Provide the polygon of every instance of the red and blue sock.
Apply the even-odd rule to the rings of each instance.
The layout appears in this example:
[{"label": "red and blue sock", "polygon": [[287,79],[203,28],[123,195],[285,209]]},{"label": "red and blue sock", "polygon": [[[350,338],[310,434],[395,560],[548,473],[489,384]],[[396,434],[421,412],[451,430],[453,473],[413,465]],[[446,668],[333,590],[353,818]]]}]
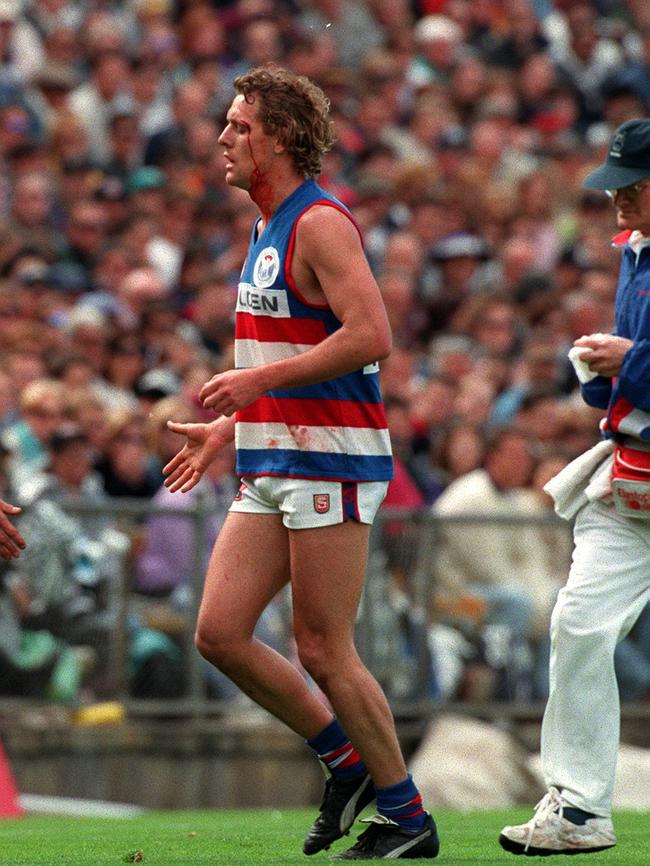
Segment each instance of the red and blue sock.
[{"label": "red and blue sock", "polygon": [[398,824],[403,829],[410,832],[418,832],[424,825],[426,818],[426,813],[422,805],[422,798],[412,779],[412,775],[408,774],[407,778],[398,784],[382,788],[376,787],[377,812]]},{"label": "red and blue sock", "polygon": [[319,758],[327,767],[333,778],[338,779],[351,779],[365,774],[367,770],[359,754],[351,743],[337,719],[335,717],[332,722],[317,735],[306,742],[314,750]]}]

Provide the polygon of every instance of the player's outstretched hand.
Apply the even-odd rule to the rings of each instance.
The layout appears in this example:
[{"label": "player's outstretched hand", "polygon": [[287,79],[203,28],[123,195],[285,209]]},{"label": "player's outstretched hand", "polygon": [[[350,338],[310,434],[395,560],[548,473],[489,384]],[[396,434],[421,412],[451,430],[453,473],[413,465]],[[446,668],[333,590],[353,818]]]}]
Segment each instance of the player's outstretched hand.
[{"label": "player's outstretched hand", "polygon": [[186,441],[182,448],[162,470],[165,477],[164,485],[172,492],[187,492],[195,486],[220,449],[229,441],[221,436],[215,423],[183,423],[168,421],[166,425],[169,429],[186,437]]},{"label": "player's outstretched hand", "polygon": [[20,508],[4,501],[0,499],[0,556],[7,561],[18,557],[21,551],[26,547],[26,543],[22,535],[10,521],[7,515],[15,516],[21,513]]}]

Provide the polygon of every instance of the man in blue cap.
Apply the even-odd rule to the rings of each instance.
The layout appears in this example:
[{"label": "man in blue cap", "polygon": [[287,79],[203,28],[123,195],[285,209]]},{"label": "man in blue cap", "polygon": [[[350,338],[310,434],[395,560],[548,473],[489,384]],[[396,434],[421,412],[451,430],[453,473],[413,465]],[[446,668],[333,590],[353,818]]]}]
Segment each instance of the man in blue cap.
[{"label": "man in blue cap", "polygon": [[581,383],[582,396],[588,404],[607,411],[601,425],[603,440],[568,466],[544,488],[554,497],[556,512],[567,519],[575,517],[573,562],[566,586],[560,591],[551,621],[550,693],[542,725],[542,760],[547,792],[529,823],[503,828],[499,841],[504,849],[516,854],[537,855],[589,853],[616,845],[611,813],[620,725],[619,698],[613,660],[616,645],[631,630],[650,597],[650,119],[627,121],[614,132],[605,162],[585,178],[583,187],[608,191],[615,208],[619,232],[612,241],[622,256],[615,305],[615,334],[593,334],[576,339],[570,355]]}]

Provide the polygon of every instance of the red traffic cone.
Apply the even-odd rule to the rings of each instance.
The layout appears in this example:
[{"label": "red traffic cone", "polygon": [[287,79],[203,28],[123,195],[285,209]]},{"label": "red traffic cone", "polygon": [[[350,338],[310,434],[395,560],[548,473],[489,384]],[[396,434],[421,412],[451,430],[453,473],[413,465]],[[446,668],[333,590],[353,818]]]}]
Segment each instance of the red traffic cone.
[{"label": "red traffic cone", "polygon": [[18,817],[23,814],[23,810],[20,804],[18,790],[7,758],[1,742],[0,743],[0,818],[7,818]]}]

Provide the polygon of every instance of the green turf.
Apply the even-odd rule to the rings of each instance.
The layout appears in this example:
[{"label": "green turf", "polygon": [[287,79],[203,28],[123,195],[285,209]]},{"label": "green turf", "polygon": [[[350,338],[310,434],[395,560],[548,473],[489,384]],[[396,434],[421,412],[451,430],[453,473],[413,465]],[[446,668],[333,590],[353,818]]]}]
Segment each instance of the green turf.
[{"label": "green turf", "polygon": [[[0,866],[117,866],[126,862],[141,862],[146,866],[227,866],[316,864],[329,862],[326,851],[308,858],[301,854],[302,837],[313,816],[313,810],[185,811],[149,813],[137,818],[121,819],[86,819],[57,817],[27,816],[18,820],[0,820]],[[516,858],[502,851],[496,840],[502,824],[528,819],[530,813],[524,810],[462,813],[437,810],[436,815],[441,835],[442,848],[437,863],[452,866],[496,866],[500,864],[576,864],[576,858]],[[620,844],[612,850],[579,858],[587,866],[650,866],[650,832],[647,813],[626,813],[614,816]],[[333,846],[337,851],[347,847],[343,840]],[[134,852],[141,852],[142,859],[135,859]]]}]

